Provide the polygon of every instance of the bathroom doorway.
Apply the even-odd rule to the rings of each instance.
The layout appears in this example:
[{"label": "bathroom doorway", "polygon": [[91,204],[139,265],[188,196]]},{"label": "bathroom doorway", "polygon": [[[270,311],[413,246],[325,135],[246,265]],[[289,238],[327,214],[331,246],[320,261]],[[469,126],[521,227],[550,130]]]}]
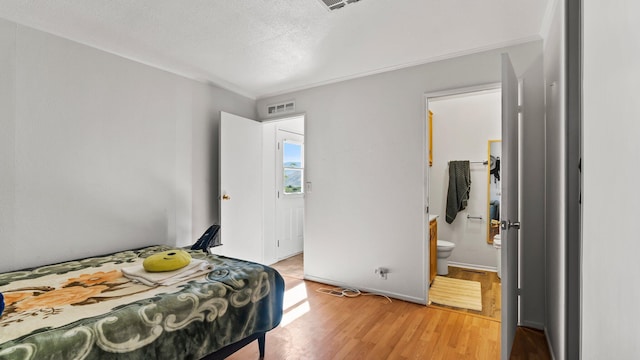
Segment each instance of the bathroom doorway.
[{"label": "bathroom doorway", "polygon": [[[426,95],[426,114],[431,113],[428,138],[431,151],[430,164],[427,169],[427,201],[430,218],[436,217],[438,240],[443,240],[453,243],[455,247],[447,259],[449,265],[447,274],[437,274],[442,277],[473,282],[480,290],[481,310],[456,307],[430,302],[435,306],[442,306],[452,309],[476,314],[500,320],[501,312],[501,284],[497,274],[499,250],[494,247],[491,229],[491,207],[490,194],[499,195],[499,183],[494,183],[495,176],[490,175],[491,167],[495,170],[496,160],[490,163],[491,155],[489,149],[490,143],[501,140],[501,93],[500,84],[491,84],[485,86],[457,89]],[[449,185],[449,161],[469,161],[470,188],[468,201],[465,208],[453,214],[453,221],[447,221],[447,197]]]}]

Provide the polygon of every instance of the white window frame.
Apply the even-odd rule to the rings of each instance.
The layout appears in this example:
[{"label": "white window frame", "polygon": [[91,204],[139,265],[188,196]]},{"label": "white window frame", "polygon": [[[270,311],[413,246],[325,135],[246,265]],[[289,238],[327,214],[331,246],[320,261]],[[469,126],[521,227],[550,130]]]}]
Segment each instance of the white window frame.
[{"label": "white window frame", "polygon": [[[296,140],[290,140],[286,138],[282,140],[282,151],[281,155],[282,159],[282,169],[281,167],[282,175],[282,187],[281,189],[283,196],[290,197],[304,196],[305,189],[304,188],[305,169],[304,158],[304,142],[294,141]],[[301,150],[300,168],[292,167],[286,167],[284,159],[285,149],[285,143],[300,145]],[[286,170],[300,170],[301,174],[301,187],[300,192],[296,192],[290,193],[286,192],[285,187],[286,178],[285,173]]]}]

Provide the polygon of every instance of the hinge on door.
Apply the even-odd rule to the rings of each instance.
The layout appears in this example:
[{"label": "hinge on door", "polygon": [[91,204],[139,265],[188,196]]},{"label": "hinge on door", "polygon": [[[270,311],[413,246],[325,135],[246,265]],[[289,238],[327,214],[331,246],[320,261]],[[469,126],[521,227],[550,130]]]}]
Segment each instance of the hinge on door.
[{"label": "hinge on door", "polygon": [[281,246],[280,245],[280,243],[278,239],[277,241],[277,247]]},{"label": "hinge on door", "polygon": [[521,226],[521,223],[519,222],[511,222],[511,220],[505,220],[501,221],[501,229],[504,230],[508,230],[512,228],[519,230]]},{"label": "hinge on door", "polygon": [[523,113],[523,108],[520,104],[517,108],[518,113]]},{"label": "hinge on door", "polygon": [[277,192],[277,197],[279,200],[280,195],[279,190]]},{"label": "hinge on door", "polygon": [[[581,206],[582,202],[582,188],[580,185],[579,192],[579,197],[578,202]],[[579,159],[578,169],[581,176],[582,170],[582,158]]]},{"label": "hinge on door", "polygon": [[518,296],[522,295],[521,294],[521,289],[519,288],[517,288],[517,292],[516,290]]},{"label": "hinge on door", "polygon": [[278,142],[277,145],[277,149],[280,150],[280,142]]},{"label": "hinge on door", "polygon": [[428,214],[429,214],[429,206],[427,206],[429,205],[425,206],[425,213]]},{"label": "hinge on door", "polygon": [[580,157],[578,167],[579,172],[582,172],[582,163],[581,165],[582,161],[582,157],[581,159]]}]

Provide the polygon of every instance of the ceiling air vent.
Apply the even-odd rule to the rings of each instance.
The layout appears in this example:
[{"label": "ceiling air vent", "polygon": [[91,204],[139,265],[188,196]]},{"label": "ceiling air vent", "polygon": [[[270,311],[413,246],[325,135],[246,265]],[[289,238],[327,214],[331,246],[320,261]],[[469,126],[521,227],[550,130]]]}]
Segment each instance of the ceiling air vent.
[{"label": "ceiling air vent", "polygon": [[328,9],[329,10],[336,10],[342,8],[347,5],[350,4],[355,3],[361,1],[359,0],[320,0]]},{"label": "ceiling air vent", "polygon": [[268,105],[267,108],[267,114],[269,115],[273,115],[281,113],[286,113],[295,111],[295,102],[293,101],[287,101],[285,102],[276,104]]}]

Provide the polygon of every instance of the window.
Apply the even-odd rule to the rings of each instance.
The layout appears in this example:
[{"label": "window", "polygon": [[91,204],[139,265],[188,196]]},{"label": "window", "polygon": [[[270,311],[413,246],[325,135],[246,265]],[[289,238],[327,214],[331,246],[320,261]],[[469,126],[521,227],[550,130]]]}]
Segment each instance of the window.
[{"label": "window", "polygon": [[284,194],[303,194],[303,144],[286,140],[284,140],[283,145],[283,189]]}]

